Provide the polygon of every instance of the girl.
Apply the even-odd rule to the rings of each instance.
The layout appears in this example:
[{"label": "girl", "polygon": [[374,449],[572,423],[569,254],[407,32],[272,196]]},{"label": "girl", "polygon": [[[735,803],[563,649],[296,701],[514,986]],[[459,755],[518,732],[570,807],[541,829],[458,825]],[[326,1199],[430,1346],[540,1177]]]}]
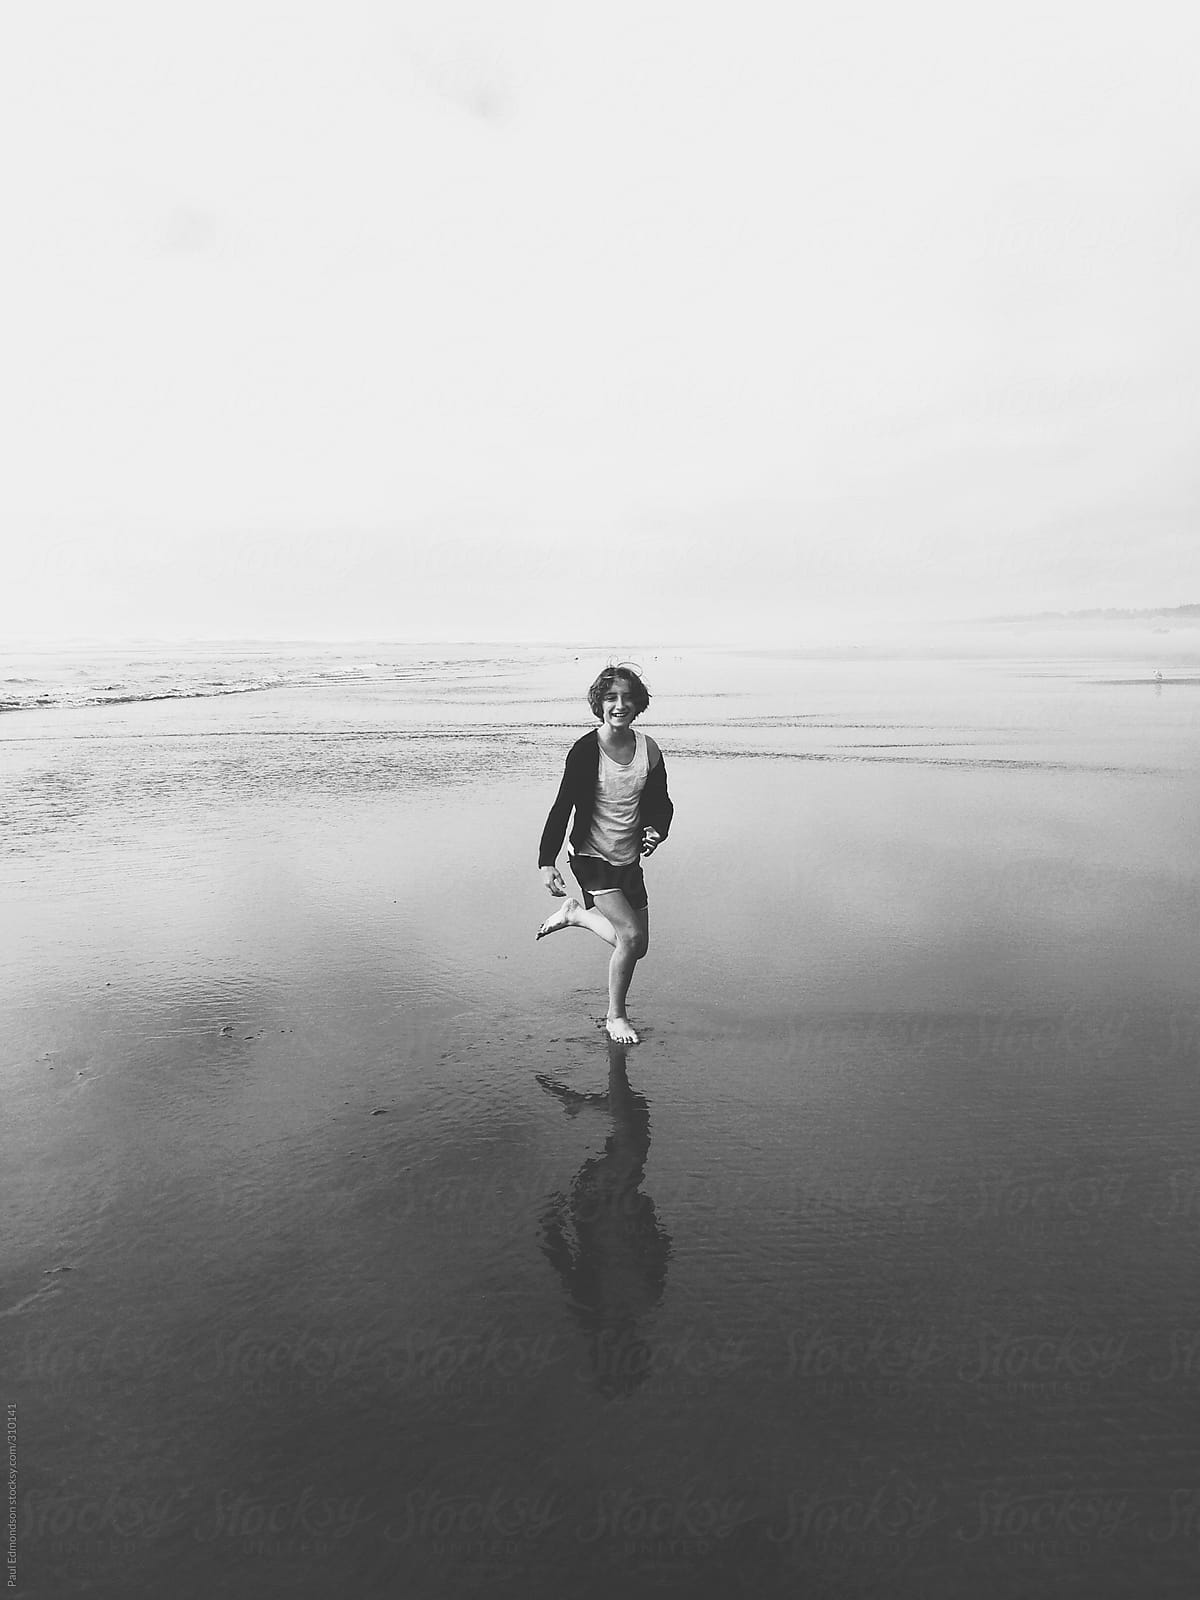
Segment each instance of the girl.
[{"label": "girl", "polygon": [[540,843],[539,864],[544,884],[554,897],[566,896],[566,886],[556,864],[571,811],[576,815],[570,834],[570,865],[582,891],[583,904],[573,898],[540,925],[537,939],[566,927],[587,927],[614,948],[609,967],[609,1001],[605,1029],[618,1044],[637,1044],[638,1038],[626,1014],[626,998],[635,965],[648,949],[648,901],[639,856],[650,856],[668,833],[674,809],[667,791],[665,767],[658,745],[631,725],[649,703],[650,695],[637,672],[626,666],[609,667],[600,673],[588,692],[589,705],[602,725],[580,738],[568,753],[558,793],[547,819]]}]

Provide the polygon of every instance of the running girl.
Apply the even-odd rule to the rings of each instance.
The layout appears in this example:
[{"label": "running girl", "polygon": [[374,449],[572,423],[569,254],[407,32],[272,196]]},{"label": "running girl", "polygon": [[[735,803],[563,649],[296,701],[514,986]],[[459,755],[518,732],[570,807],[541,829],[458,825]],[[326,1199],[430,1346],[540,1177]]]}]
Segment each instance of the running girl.
[{"label": "running girl", "polygon": [[674,808],[668,794],[664,761],[656,742],[631,726],[651,698],[641,678],[633,669],[619,665],[602,671],[588,691],[589,705],[602,725],[580,738],[568,752],[563,777],[540,840],[539,863],[544,884],[554,897],[564,897],[568,891],[556,864],[572,809],[576,817],[570,833],[570,866],[583,894],[583,904],[573,898],[540,925],[537,939],[566,927],[588,928],[614,948],[609,967],[608,1035],[619,1044],[636,1044],[639,1039],[626,1014],[626,999],[635,965],[648,949],[648,905],[639,855],[649,856],[668,834]]}]

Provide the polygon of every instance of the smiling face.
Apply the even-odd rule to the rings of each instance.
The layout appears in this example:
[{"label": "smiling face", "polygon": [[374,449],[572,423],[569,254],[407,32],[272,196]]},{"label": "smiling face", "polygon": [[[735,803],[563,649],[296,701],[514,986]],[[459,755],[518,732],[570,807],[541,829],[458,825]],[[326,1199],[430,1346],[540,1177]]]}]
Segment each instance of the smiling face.
[{"label": "smiling face", "polygon": [[618,732],[628,729],[638,713],[633,686],[627,678],[617,676],[602,697],[602,714],[605,727],[611,731]]},{"label": "smiling face", "polygon": [[[601,672],[589,688],[587,696],[589,707],[596,718],[608,727],[626,727],[650,704],[649,692],[635,669],[626,665],[611,665]],[[605,703],[606,697],[610,698],[619,715],[615,725],[608,720]]]}]

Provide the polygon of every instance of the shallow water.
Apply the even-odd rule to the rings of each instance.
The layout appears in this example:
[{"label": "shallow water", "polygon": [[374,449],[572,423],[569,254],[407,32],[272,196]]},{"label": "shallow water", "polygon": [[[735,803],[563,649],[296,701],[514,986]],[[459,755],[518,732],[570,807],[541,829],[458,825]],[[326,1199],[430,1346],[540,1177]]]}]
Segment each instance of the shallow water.
[{"label": "shallow water", "polygon": [[[1192,682],[1157,687],[1112,663],[844,661],[695,652],[644,659],[678,813],[673,836],[648,866],[653,944],[630,998],[644,1042],[623,1061],[599,1033],[605,952],[582,932],[532,940],[545,906],[534,851],[592,664],[550,649],[340,655],[295,648],[271,689],[12,712],[1,720],[5,1227],[0,1332],[19,1425],[21,1582],[25,1593],[194,1596],[522,1594],[1192,1595],[1200,1566],[1200,1295],[1190,1268],[1200,1233],[1198,725]],[[153,665],[176,688],[233,674],[211,654]]]}]

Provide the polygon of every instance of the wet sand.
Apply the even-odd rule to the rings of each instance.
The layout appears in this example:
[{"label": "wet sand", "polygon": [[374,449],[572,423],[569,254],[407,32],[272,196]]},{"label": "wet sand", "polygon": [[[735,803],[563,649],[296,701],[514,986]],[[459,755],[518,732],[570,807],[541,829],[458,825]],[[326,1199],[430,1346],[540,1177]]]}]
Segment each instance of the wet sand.
[{"label": "wet sand", "polygon": [[502,703],[415,708],[386,694],[37,713],[2,730],[14,844],[5,858],[3,1369],[18,1421],[20,1594],[129,1596],[754,1595],[1193,1595],[1200,1565],[1200,1295],[1190,1268],[1200,1231],[1196,746],[1168,705],[1160,728],[1128,716],[1118,688],[1038,683],[1035,715],[1021,687],[917,717],[893,674],[876,674],[873,707],[795,720],[813,704],[659,702],[678,826],[649,867],[653,947],[630,996],[645,1042],[622,1056],[602,1036],[604,948],[577,930],[534,944],[545,901],[532,861],[573,712],[554,698],[571,661],[552,663],[535,734]]}]

